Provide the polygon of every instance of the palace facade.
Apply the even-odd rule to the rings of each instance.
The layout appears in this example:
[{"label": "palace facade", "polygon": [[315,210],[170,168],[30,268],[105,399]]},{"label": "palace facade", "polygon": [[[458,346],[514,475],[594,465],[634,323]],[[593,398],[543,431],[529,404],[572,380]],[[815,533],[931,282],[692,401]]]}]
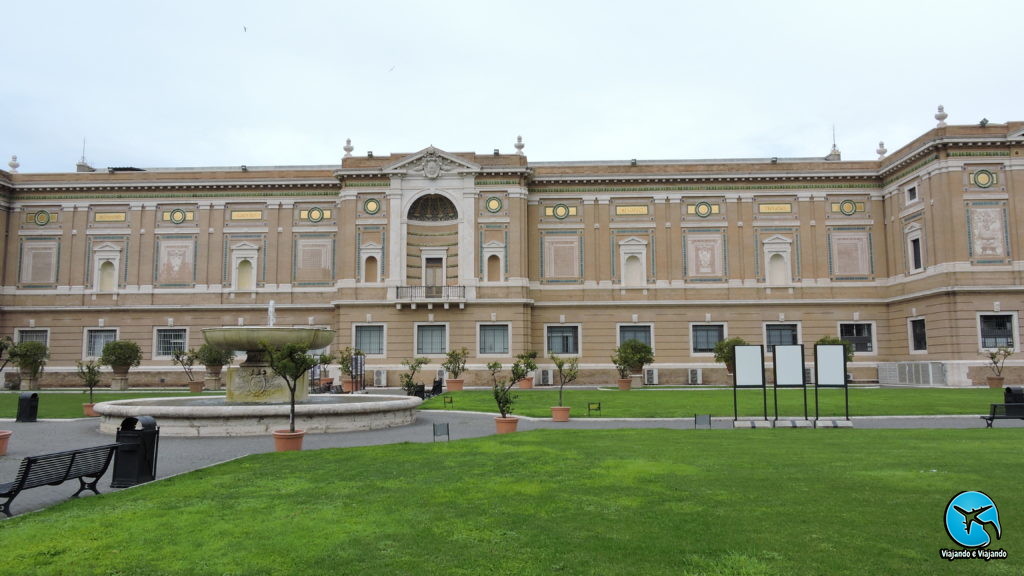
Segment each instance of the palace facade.
[{"label": "palace facade", "polygon": [[[338,166],[143,169],[114,168],[53,174],[0,172],[0,225],[4,241],[0,309],[0,335],[45,341],[53,354],[42,385],[74,384],[74,361],[96,357],[107,341],[126,338],[140,343],[146,357],[132,385],[184,382],[170,358],[175,348],[200,346],[204,327],[266,324],[268,304],[274,301],[278,325],[317,325],[338,330],[332,351],[351,345],[366,353],[368,385],[396,385],[402,359],[424,356],[438,368],[447,349],[465,347],[470,351],[468,383],[483,382],[484,366],[529,349],[540,352],[538,381],[551,378],[546,351],[581,357],[581,383],[612,382],[612,349],[627,338],[649,341],[657,358],[645,377],[656,384],[725,383],[727,374],[711,353],[716,341],[737,335],[754,344],[806,344],[813,362],[812,343],[824,335],[838,335],[855,343],[854,378],[866,382],[968,385],[985,379],[984,350],[1006,345],[1019,351],[1024,272],[1024,122],[948,127],[941,124],[894,152],[870,161],[843,161],[836,150],[826,157],[660,161],[529,162],[519,141],[515,153],[459,153],[430,147],[412,154],[346,155]],[[1007,368],[1008,382],[1021,381],[1024,368]]]}]

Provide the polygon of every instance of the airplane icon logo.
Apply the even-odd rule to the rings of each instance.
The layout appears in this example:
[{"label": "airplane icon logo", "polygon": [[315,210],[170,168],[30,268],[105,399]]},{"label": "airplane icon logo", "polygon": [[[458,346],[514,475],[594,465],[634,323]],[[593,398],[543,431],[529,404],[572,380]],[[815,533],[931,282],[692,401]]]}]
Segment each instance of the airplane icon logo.
[{"label": "airplane icon logo", "polygon": [[988,546],[992,542],[992,538],[1001,539],[1001,528],[995,503],[985,493],[973,491],[966,491],[958,494],[947,505],[945,516],[945,526],[948,534],[956,543],[966,548],[976,548]]}]

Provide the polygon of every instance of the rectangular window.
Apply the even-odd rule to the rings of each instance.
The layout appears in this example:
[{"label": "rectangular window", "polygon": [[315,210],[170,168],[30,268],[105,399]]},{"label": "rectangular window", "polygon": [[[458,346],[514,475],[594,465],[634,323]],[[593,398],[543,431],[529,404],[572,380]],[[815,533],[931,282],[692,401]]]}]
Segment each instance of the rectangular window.
[{"label": "rectangular window", "polygon": [[918,192],[916,186],[911,186],[906,189],[906,203],[909,204],[918,201]]},{"label": "rectangular window", "polygon": [[1013,329],[1013,316],[1008,314],[992,314],[979,316],[980,324],[981,348],[986,349],[992,349],[1001,347],[1005,347],[1013,349],[1015,347]]},{"label": "rectangular window", "polygon": [[724,325],[692,325],[692,349],[693,353],[713,353],[716,344],[724,339]]},{"label": "rectangular window", "polygon": [[774,353],[774,345],[794,345],[798,344],[798,330],[796,324],[768,324],[766,327],[766,341],[768,353]]},{"label": "rectangular window", "polygon": [[651,329],[651,325],[621,325],[619,328],[619,343],[620,345],[628,340],[634,339],[653,347]]},{"label": "rectangular window", "polygon": [[183,351],[187,350],[187,331],[183,328],[160,328],[156,330],[156,347],[154,353],[154,357],[171,357],[175,351]]},{"label": "rectangular window", "polygon": [[117,330],[113,329],[86,329],[86,358],[99,358],[102,354],[103,348],[106,343],[117,340]]},{"label": "rectangular window", "polygon": [[873,352],[873,335],[872,324],[868,323],[845,323],[839,325],[840,339],[853,343],[855,352]]},{"label": "rectangular window", "polygon": [[579,354],[578,326],[547,326],[547,352],[559,355],[566,354],[575,355]]},{"label": "rectangular window", "polygon": [[921,248],[921,242],[920,238],[912,238],[910,241],[910,250],[912,270],[921,270],[923,267],[923,262]]},{"label": "rectangular window", "polygon": [[480,325],[479,330],[479,354],[496,355],[507,355],[509,352],[509,326],[505,324],[497,324],[495,325]]},{"label": "rectangular window", "polygon": [[355,330],[354,347],[360,351],[367,355],[384,355],[384,326],[380,325],[356,325]]},{"label": "rectangular window", "polygon": [[26,342],[40,342],[44,344],[48,344],[48,330],[44,329],[19,329],[17,332],[17,343]]},{"label": "rectangular window", "polygon": [[927,351],[926,324],[924,319],[912,319],[910,323],[911,339],[912,351]]},{"label": "rectangular window", "polygon": [[417,328],[417,340],[416,353],[424,355],[442,355],[446,353],[446,325],[419,325]]}]

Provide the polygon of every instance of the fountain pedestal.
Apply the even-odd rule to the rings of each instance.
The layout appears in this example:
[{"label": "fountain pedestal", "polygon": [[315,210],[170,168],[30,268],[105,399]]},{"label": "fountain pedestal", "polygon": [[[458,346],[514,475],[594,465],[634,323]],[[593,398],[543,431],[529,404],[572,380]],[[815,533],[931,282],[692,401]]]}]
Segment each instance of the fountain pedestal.
[{"label": "fountain pedestal", "polygon": [[[289,403],[289,391],[283,379],[273,373],[268,365],[260,363],[249,364],[245,363],[236,368],[228,368],[227,373],[226,400],[230,403],[267,403],[272,404]],[[301,402],[308,399],[308,377],[304,376],[298,383],[296,389],[296,401]]]}]

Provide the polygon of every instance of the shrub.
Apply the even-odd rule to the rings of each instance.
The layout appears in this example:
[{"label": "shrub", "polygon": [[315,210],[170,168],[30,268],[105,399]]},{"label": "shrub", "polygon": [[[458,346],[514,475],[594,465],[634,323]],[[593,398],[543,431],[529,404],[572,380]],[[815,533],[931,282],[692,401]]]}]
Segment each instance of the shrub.
[{"label": "shrub", "polygon": [[204,343],[200,348],[193,353],[196,361],[205,366],[221,366],[230,365],[234,357],[233,352],[212,345],[208,343]]},{"label": "shrub", "polygon": [[10,348],[9,356],[12,363],[19,367],[19,369],[27,374],[29,378],[35,379],[41,374],[46,363],[49,358],[49,351],[47,346],[41,342],[33,341],[28,341],[15,344]]},{"label": "shrub", "polygon": [[733,374],[735,367],[735,347],[741,345],[749,345],[744,339],[738,337],[734,337],[717,342],[714,348],[714,358],[716,362],[720,362],[725,364],[728,372]]},{"label": "shrub", "polygon": [[347,347],[340,351],[336,359],[342,373],[352,379],[355,377],[354,370],[354,358],[357,356],[363,356],[364,354],[358,349]]},{"label": "shrub", "polygon": [[853,343],[834,336],[823,336],[815,342],[815,345],[843,345],[845,349],[846,362],[850,362],[853,360],[855,352],[855,348]]},{"label": "shrub", "polygon": [[415,376],[422,367],[430,361],[426,358],[422,357],[415,357],[417,358],[403,360],[402,364],[407,368],[407,372],[400,376],[402,387],[408,395],[414,395],[416,385]]},{"label": "shrub", "polygon": [[126,340],[115,340],[104,345],[100,360],[100,364],[114,367],[135,367],[139,365],[142,359],[142,353],[140,347],[135,342]]},{"label": "shrub", "polygon": [[466,362],[469,352],[464,346],[463,348],[456,350],[454,349],[447,352],[447,357],[442,366],[451,379],[458,379],[461,374],[465,371]]},{"label": "shrub", "polygon": [[614,364],[621,378],[627,378],[630,374],[642,372],[644,366],[654,361],[653,351],[651,347],[645,343],[635,339],[629,339],[622,343],[616,349],[611,359]]},{"label": "shrub", "polygon": [[1001,377],[1005,360],[1014,353],[1012,348],[1006,347],[1000,347],[996,349],[984,351],[982,355],[987,358],[989,362],[988,366],[996,377]]}]

